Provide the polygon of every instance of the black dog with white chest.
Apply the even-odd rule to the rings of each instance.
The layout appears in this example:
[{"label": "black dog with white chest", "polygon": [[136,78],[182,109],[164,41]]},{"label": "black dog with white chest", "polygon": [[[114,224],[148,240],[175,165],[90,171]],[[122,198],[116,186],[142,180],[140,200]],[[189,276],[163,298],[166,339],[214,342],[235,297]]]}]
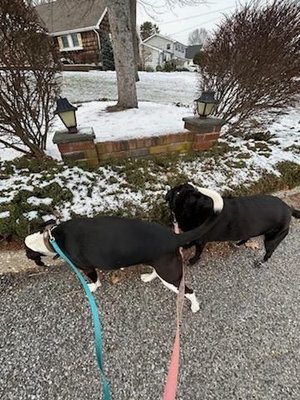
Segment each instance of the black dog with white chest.
[{"label": "black dog with white chest", "polygon": [[[113,270],[139,264],[149,264],[154,268],[152,274],[142,274],[142,280],[148,282],[158,276],[167,287],[177,293],[182,275],[182,261],[179,251],[180,247],[202,237],[217,221],[218,217],[214,214],[200,227],[186,233],[176,234],[166,227],[157,224],[135,219],[115,217],[80,218],[67,221],[53,226],[52,221],[40,231],[27,236],[25,240],[26,255],[38,265],[44,265],[41,256],[52,256],[56,254],[49,241],[51,234],[60,248],[72,261],[78,267],[93,281],[89,288],[94,291],[100,285],[95,268],[103,270]],[[185,286],[185,295],[191,302],[191,308],[194,313],[199,310],[199,304],[193,291]]]},{"label": "black dog with white chest", "polygon": [[168,191],[166,195],[166,200],[174,215],[180,229],[184,232],[200,226],[213,216],[217,212],[221,214],[217,224],[214,225],[212,229],[202,236],[201,240],[197,240],[193,243],[196,247],[196,252],[194,257],[189,261],[192,264],[198,261],[204,248],[206,243],[218,241],[238,241],[238,245],[244,244],[248,240],[253,237],[264,235],[264,244],[266,252],[263,261],[266,262],[271,256],[281,241],[287,236],[292,216],[296,218],[300,218],[300,210],[296,210],[290,207],[279,198],[269,195],[260,195],[244,197],[223,198],[215,191],[204,188],[197,188],[187,183],[175,187]]}]

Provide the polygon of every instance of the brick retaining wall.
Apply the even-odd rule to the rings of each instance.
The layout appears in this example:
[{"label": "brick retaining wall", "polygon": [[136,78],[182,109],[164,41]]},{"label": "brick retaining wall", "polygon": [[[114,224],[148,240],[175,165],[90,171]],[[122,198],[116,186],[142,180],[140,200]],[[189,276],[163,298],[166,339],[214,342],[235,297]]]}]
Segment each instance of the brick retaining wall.
[{"label": "brick retaining wall", "polygon": [[184,118],[186,131],[158,136],[112,141],[107,141],[94,143],[95,136],[92,128],[81,129],[78,133],[72,134],[65,132],[56,132],[53,142],[57,144],[63,160],[74,160],[79,163],[83,163],[94,166],[111,159],[134,158],[142,158],[157,155],[180,153],[186,153],[190,151],[202,151],[211,148],[218,139],[223,121],[215,119],[207,119],[203,121],[196,117]]}]

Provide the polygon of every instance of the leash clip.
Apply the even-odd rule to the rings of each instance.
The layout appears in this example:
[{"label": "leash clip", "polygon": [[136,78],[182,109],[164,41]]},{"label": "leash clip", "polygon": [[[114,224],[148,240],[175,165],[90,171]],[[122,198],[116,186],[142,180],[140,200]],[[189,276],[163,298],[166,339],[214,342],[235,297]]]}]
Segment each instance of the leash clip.
[{"label": "leash clip", "polygon": [[52,230],[58,226],[56,225],[52,226],[49,230],[48,228],[48,233],[50,242],[53,242],[55,240],[52,234]]}]

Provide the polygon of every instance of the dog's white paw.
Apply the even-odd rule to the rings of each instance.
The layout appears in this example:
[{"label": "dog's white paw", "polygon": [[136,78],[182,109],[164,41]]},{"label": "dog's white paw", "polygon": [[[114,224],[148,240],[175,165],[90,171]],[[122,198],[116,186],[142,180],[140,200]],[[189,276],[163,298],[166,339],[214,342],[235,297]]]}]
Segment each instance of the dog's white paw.
[{"label": "dog's white paw", "polygon": [[141,274],[141,280],[146,283],[151,282],[157,275],[155,271],[154,271],[151,273]]},{"label": "dog's white paw", "polygon": [[97,289],[98,288],[102,285],[101,284],[99,278],[95,283],[89,283],[88,285],[91,292],[94,293]]},{"label": "dog's white paw", "polygon": [[200,306],[198,302],[197,303],[193,303],[191,306],[191,311],[194,313],[198,312],[200,310]]},{"label": "dog's white paw", "polygon": [[185,294],[185,297],[189,300],[191,301],[191,310],[194,314],[195,313],[200,310],[200,305],[198,301],[194,292],[193,293],[189,293]]}]

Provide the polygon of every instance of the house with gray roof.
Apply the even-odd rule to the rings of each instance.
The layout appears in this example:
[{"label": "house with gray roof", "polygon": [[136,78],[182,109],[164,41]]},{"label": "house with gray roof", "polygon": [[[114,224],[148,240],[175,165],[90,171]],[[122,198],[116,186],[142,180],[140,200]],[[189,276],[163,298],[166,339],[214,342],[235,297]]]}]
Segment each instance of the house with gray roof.
[{"label": "house with gray roof", "polygon": [[185,53],[187,46],[169,37],[156,33],[151,36],[147,38],[141,43],[140,48],[140,52],[143,64],[143,68],[147,69],[149,67],[154,70],[159,67],[163,67],[166,62],[171,62],[175,67],[180,68],[184,67],[186,62]]},{"label": "house with gray roof", "polygon": [[53,38],[63,61],[79,64],[90,64],[101,65],[102,56],[101,51],[101,42],[104,36],[108,36],[110,32],[107,9],[103,0],[86,0],[82,1],[76,0],[56,0],[56,1],[36,6],[36,10],[43,24]]}]

